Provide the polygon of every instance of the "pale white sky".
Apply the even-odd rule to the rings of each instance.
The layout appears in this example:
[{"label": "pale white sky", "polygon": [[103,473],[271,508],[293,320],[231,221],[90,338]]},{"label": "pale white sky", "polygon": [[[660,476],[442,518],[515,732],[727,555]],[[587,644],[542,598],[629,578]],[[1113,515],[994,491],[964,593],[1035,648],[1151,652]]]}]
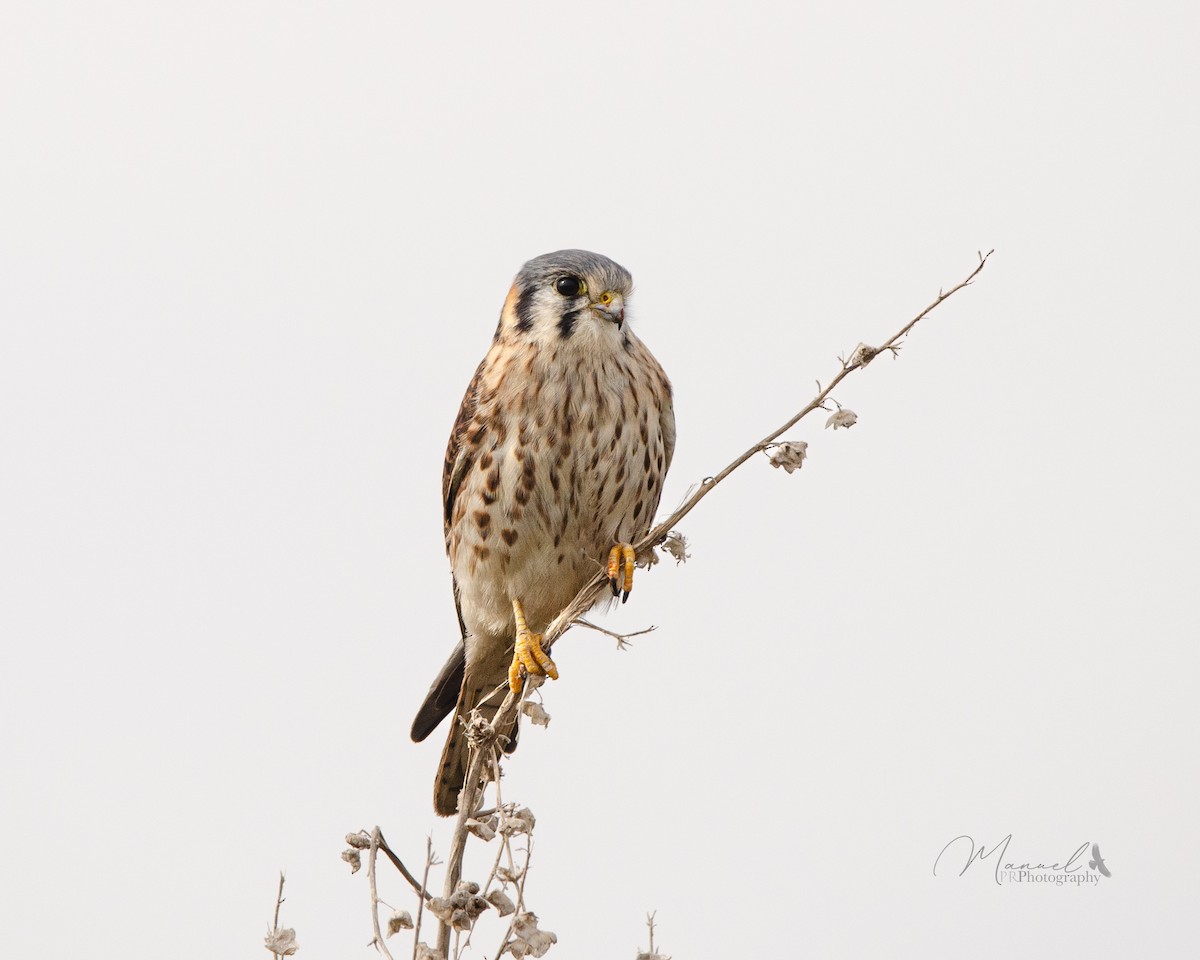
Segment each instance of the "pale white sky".
[{"label": "pale white sky", "polygon": [[[1194,3],[651,4],[127,3],[41,3],[0,12],[0,705],[4,956],[260,957],[278,869],[289,872],[286,912],[305,957],[371,957],[366,883],[337,859],[345,831],[379,823],[405,858],[447,841],[429,801],[440,734],[414,747],[407,726],[457,629],[441,538],[440,457],[465,384],[488,343],[510,279],[526,258],[568,245],[603,251],[635,274],[634,323],[674,379],[680,440],[664,506],[800,407],[857,341],[880,341],[995,246],[985,275],[920,326],[898,362],[881,359],[836,394],[861,417],[852,432],[797,429],[811,460],[797,476],[751,462],[685,521],[694,559],[648,573],[608,626],[660,629],[621,655],[603,637],[578,630],[554,649],[563,678],[545,690],[551,727],[526,731],[506,788],[539,816],[529,902],[561,940],[549,957],[633,957],[655,909],[663,948],[680,960],[729,956],[1181,956],[1194,949],[1197,690],[1195,443],[1197,319],[1197,13]],[[1097,840],[1114,876],[1088,889],[994,885],[983,871],[932,877],[937,851],[963,832],[1036,863]],[[390,875],[382,895],[405,900]]]}]

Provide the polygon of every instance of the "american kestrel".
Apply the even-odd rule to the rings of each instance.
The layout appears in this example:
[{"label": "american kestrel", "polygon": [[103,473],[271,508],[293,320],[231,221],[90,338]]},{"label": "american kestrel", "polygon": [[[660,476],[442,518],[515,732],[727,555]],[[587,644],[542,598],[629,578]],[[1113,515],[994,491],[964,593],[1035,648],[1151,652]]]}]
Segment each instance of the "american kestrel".
[{"label": "american kestrel", "polygon": [[[435,784],[435,812],[453,815],[467,773],[468,745],[461,719],[476,707],[490,722],[508,689],[521,690],[522,672],[558,678],[556,666],[541,646],[541,633],[601,567],[606,569],[615,595],[629,596],[635,557],[631,544],[649,532],[676,442],[671,389],[664,371],[627,322],[625,307],[633,285],[628,271],[605,256],[580,250],[564,250],[532,259],[519,271],[505,301],[493,342],[468,387],[448,442],[443,479],[445,536],[462,639],[433,684],[414,721],[411,736],[421,742],[450,713],[453,718]],[[512,749],[517,731],[504,732]]]}]

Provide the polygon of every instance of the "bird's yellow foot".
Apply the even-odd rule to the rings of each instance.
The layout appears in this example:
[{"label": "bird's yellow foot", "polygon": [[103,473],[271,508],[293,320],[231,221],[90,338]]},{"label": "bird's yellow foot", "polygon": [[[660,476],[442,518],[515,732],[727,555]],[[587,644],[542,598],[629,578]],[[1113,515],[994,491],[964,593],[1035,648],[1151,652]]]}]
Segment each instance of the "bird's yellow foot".
[{"label": "bird's yellow foot", "polygon": [[636,555],[633,546],[628,543],[620,543],[613,547],[609,556],[607,572],[614,597],[621,596],[623,604],[627,600],[632,588],[633,577]]},{"label": "bird's yellow foot", "polygon": [[518,598],[512,601],[516,631],[513,659],[509,671],[509,684],[513,693],[520,693],[523,686],[521,671],[523,667],[527,675],[544,675],[558,680],[558,671],[552,659],[541,647],[542,635],[534,633],[528,628],[522,606]]}]

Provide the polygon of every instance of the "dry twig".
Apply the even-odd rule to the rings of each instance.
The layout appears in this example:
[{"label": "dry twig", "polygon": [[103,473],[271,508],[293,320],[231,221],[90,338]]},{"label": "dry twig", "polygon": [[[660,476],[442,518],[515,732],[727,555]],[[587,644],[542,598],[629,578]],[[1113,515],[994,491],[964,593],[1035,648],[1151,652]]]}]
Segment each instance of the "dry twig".
[{"label": "dry twig", "polygon": [[426,861],[422,880],[419,891],[419,904],[414,933],[413,954],[413,960],[416,960],[420,938],[421,926],[426,900],[429,896],[428,891],[428,876],[434,860],[431,837],[427,837]]},{"label": "dry twig", "polygon": [[[425,889],[423,884],[418,882],[401,860],[388,845],[378,826],[374,831],[378,836],[378,847],[389,859],[418,895],[424,900],[432,899],[432,895]],[[427,837],[427,857],[431,855],[428,845],[431,841]],[[426,876],[427,878],[429,865],[427,861],[426,868]]]},{"label": "dry twig", "polygon": [[576,624],[606,635],[616,640],[618,650],[624,650],[631,646],[631,638],[648,634],[657,629],[656,625],[636,631],[622,634],[597,625],[580,616],[577,620]]},{"label": "dry twig", "polygon": [[378,896],[376,878],[376,864],[380,838],[380,830],[376,826],[371,835],[371,841],[369,849],[368,870],[369,887],[371,899],[371,911],[374,934],[373,945],[389,960],[394,960],[384,941],[379,922],[379,906],[380,900]]},{"label": "dry twig", "polygon": [[649,932],[649,946],[647,951],[640,951],[637,955],[637,960],[671,960],[669,956],[662,955],[657,952],[655,945],[656,913],[652,912],[647,914],[647,924]]},{"label": "dry twig", "polygon": [[281,908],[284,901],[283,892],[285,881],[285,875],[281,871],[272,927],[264,942],[267,949],[278,959],[295,954],[298,949],[296,942],[295,930],[291,928],[282,929],[278,926]]},{"label": "dry twig", "polygon": [[285,875],[281,870],[280,875],[278,889],[273,921],[273,929],[276,930],[279,928],[279,917],[282,904],[284,901],[283,892],[285,881]]}]

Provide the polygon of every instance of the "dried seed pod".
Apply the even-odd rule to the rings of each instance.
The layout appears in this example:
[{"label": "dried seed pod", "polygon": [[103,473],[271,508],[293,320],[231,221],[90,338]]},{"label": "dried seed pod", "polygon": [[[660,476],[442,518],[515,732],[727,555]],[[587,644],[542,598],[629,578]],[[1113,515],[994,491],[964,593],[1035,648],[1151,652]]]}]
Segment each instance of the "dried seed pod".
[{"label": "dried seed pod", "polygon": [[414,925],[411,915],[408,911],[395,910],[388,921],[386,937],[390,937],[403,929],[413,929]]},{"label": "dried seed pod", "polygon": [[801,441],[785,441],[774,446],[768,453],[768,457],[772,466],[778,468],[782,467],[788,474],[800,469],[807,456],[807,442]]},{"label": "dried seed pod", "polygon": [[293,928],[280,929],[276,928],[265,938],[264,945],[268,951],[281,956],[292,956],[297,952],[298,948],[295,931]]},{"label": "dried seed pod", "polygon": [[677,565],[685,562],[691,556],[687,552],[687,540],[685,536],[677,531],[671,531],[661,544],[661,548],[675,559]]},{"label": "dried seed pod", "polygon": [[879,348],[873,347],[860,342],[853,352],[847,364],[848,367],[865,366],[881,352]]},{"label": "dried seed pod", "polygon": [[515,910],[515,905],[511,899],[498,888],[489,893],[487,899],[497,911],[500,917],[511,915]]},{"label": "dried seed pod", "polygon": [[497,821],[495,817],[491,817],[486,820],[482,821],[475,819],[469,819],[465,825],[468,832],[478,837],[486,842],[492,840],[496,835],[496,825]]},{"label": "dried seed pod", "polygon": [[835,430],[842,428],[850,429],[856,423],[858,418],[855,412],[847,408],[840,408],[828,418],[825,425],[827,429],[831,427]]},{"label": "dried seed pod", "polygon": [[434,897],[427,903],[427,908],[435,917],[445,922],[449,921],[454,909],[453,905],[448,899],[440,897]]},{"label": "dried seed pod", "polygon": [[541,704],[531,701],[526,701],[521,704],[521,709],[524,714],[529,717],[532,724],[536,725],[547,726],[551,719],[550,715]]}]

